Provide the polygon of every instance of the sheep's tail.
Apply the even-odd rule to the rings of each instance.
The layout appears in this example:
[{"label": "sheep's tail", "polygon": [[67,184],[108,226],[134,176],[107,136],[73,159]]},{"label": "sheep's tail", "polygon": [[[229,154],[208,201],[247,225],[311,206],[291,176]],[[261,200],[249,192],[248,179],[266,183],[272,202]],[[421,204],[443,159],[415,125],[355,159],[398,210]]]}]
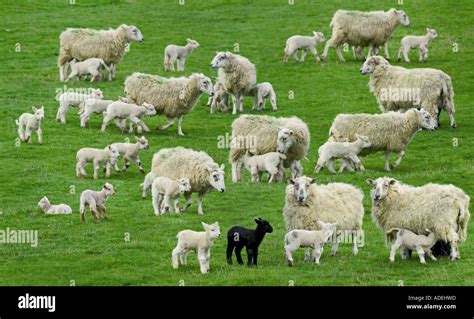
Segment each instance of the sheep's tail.
[{"label": "sheep's tail", "polygon": [[459,240],[464,241],[466,240],[467,236],[467,228],[468,222],[470,218],[470,214],[468,209],[470,200],[469,197],[468,198],[465,202],[460,205],[460,207],[457,224],[458,224],[458,232]]},{"label": "sheep's tail", "polygon": [[403,230],[399,228],[392,228],[387,231],[386,230],[385,237],[385,244],[388,246],[395,238],[398,233],[402,234]]},{"label": "sheep's tail", "polygon": [[442,88],[442,92],[443,105],[446,111],[450,110],[453,114],[455,110],[454,101],[454,92],[451,79],[447,76],[443,82]]}]

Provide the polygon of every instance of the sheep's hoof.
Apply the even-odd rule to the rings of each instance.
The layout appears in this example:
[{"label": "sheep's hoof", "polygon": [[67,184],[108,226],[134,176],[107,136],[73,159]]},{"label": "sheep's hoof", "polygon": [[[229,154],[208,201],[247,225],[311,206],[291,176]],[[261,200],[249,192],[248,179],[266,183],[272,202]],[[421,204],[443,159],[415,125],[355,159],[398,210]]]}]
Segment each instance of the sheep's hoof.
[{"label": "sheep's hoof", "polygon": [[[450,125],[452,126],[450,127],[454,129],[458,127],[457,126],[456,124],[452,124],[454,125]],[[439,126],[439,125],[438,124],[438,126]]]}]

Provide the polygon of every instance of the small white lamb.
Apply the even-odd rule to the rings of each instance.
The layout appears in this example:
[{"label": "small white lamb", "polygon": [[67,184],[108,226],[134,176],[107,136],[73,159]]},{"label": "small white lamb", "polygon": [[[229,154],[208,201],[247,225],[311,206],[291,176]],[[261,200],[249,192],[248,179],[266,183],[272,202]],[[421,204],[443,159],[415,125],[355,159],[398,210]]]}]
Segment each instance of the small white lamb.
[{"label": "small white lamb", "polygon": [[92,98],[87,100],[80,106],[80,113],[79,111],[81,122],[81,127],[85,127],[89,120],[91,115],[94,113],[98,114],[102,114],[106,111],[108,106],[115,101],[111,100],[105,100]]},{"label": "small white lamb", "polygon": [[[123,157],[124,161],[124,165],[122,169],[123,173],[127,170],[130,165],[130,161],[133,160],[136,164],[138,168],[141,173],[145,173],[145,171],[141,165],[141,162],[139,156],[139,152],[142,150],[149,150],[149,145],[147,140],[143,135],[139,138],[135,136],[136,143],[115,143],[111,145],[114,146],[118,149],[119,155]],[[117,171],[121,170],[118,167],[118,166],[116,161],[113,168]]]},{"label": "small white lamb", "polygon": [[397,231],[396,239],[391,248],[391,251],[389,259],[391,262],[395,262],[395,255],[397,250],[401,249],[401,251],[411,250],[417,252],[420,260],[420,263],[425,264],[425,254],[427,254],[432,260],[436,261],[437,259],[432,255],[431,249],[434,245],[438,239],[434,232],[432,232],[428,229],[425,230],[428,234],[427,236],[423,235],[418,235],[411,231],[406,229],[393,228],[387,231],[387,236]]},{"label": "small white lamb", "polygon": [[152,185],[155,178],[155,175],[152,173],[154,172],[149,172],[145,177],[143,183],[139,184],[142,189],[142,198],[145,199],[146,197],[147,191],[150,190]]},{"label": "small white lamb", "polygon": [[105,183],[100,191],[86,190],[81,193],[80,200],[80,220],[85,222],[85,211],[88,206],[90,209],[94,220],[102,218],[106,218],[106,211],[105,204],[108,198],[116,193],[112,184]]},{"label": "small white lamb", "polygon": [[94,179],[97,179],[99,173],[100,165],[105,165],[105,173],[106,178],[110,178],[110,169],[112,165],[115,166],[117,159],[120,155],[117,147],[113,145],[109,145],[103,149],[91,148],[83,148],[78,151],[76,157],[77,164],[76,165],[76,177],[84,176],[88,176],[84,168],[87,163],[93,163],[94,169]]},{"label": "small white lamb", "polygon": [[[152,184],[152,201],[155,215],[158,216],[165,213],[170,211],[170,207],[170,200],[173,199],[174,203],[173,210],[171,210],[173,212],[179,213],[181,211],[179,207],[179,196],[191,190],[191,187],[189,178],[183,178],[177,179],[162,176],[155,178]],[[161,207],[164,201],[163,208],[162,210]]]},{"label": "small white lamb", "polygon": [[409,35],[402,38],[401,42],[401,46],[398,52],[398,61],[400,61],[403,53],[404,61],[408,63],[410,62],[408,55],[411,49],[419,49],[419,56],[420,54],[419,61],[422,62],[426,62],[428,59],[428,46],[431,44],[432,40],[438,37],[438,35],[435,29],[426,28],[427,33],[423,36],[417,36]]},{"label": "small white lamb", "polygon": [[71,79],[79,79],[83,75],[91,75],[91,79],[90,82],[93,82],[95,80],[102,80],[102,70],[105,69],[110,73],[110,69],[105,63],[103,59],[97,58],[90,58],[84,61],[77,61],[74,59],[68,64],[71,68],[71,72],[66,81],[68,81]]},{"label": "small white lamb", "polygon": [[184,71],[185,62],[186,58],[190,55],[192,51],[200,46],[198,42],[194,40],[188,38],[185,46],[172,45],[168,45],[165,49],[164,54],[164,67],[165,71],[174,71],[174,64],[177,60],[177,71]]},{"label": "small white lamb", "polygon": [[42,209],[45,214],[71,214],[72,210],[70,206],[65,204],[52,205],[49,200],[45,195],[38,203],[38,208]]},{"label": "small white lamb", "polygon": [[131,104],[133,103],[127,103],[120,101],[116,101],[109,105],[104,113],[103,123],[101,129],[102,132],[104,132],[109,124],[112,120],[116,120],[116,124],[121,130],[126,131],[125,123],[128,119],[130,122],[130,128],[128,131],[129,133],[133,133],[133,124],[136,124],[138,133],[142,133],[142,129],[146,132],[150,132],[150,130],[143,120],[144,116],[153,116],[157,114],[156,110],[154,106],[150,104],[145,102],[141,105]]},{"label": "small white lamb", "polygon": [[33,106],[32,110],[34,114],[27,113],[23,113],[15,122],[18,127],[18,134],[21,141],[25,142],[32,143],[31,134],[32,136],[32,131],[36,131],[38,138],[38,143],[42,145],[42,136],[41,121],[45,118],[44,111],[44,106],[38,109]]},{"label": "small white lamb", "polygon": [[310,257],[309,248],[313,248],[313,257],[316,264],[319,264],[320,257],[323,252],[323,246],[334,233],[336,229],[336,223],[325,223],[319,220],[318,223],[321,228],[320,230],[302,230],[298,229],[288,232],[285,236],[285,253],[289,267],[293,266],[293,258],[292,253],[300,247],[306,247],[306,254],[305,259]]},{"label": "small white lamb", "polygon": [[178,269],[180,261],[182,265],[187,265],[187,256],[190,250],[196,251],[199,259],[201,273],[205,273],[209,272],[210,266],[210,250],[213,244],[214,240],[220,236],[220,228],[218,222],[209,225],[203,222],[201,223],[205,231],[203,232],[198,232],[190,230],[184,230],[179,232],[176,237],[177,239],[177,245],[172,252],[172,265],[174,269]]},{"label": "small white lamb", "polygon": [[[287,63],[290,56],[293,56],[295,60],[299,62],[303,62],[308,50],[310,50],[317,62],[320,62],[320,58],[318,55],[316,48],[317,44],[324,42],[326,40],[323,34],[324,33],[313,31],[313,36],[306,36],[296,35],[288,38],[286,42],[284,62]],[[298,50],[302,50],[301,59],[298,59],[297,52]]]},{"label": "small white lamb", "polygon": [[269,177],[269,183],[273,182],[275,179],[280,180],[279,175],[284,173],[283,160],[287,159],[285,154],[277,152],[270,152],[265,154],[259,155],[253,155],[252,157],[248,150],[242,158],[243,163],[246,168],[250,173],[252,177],[252,182],[259,182],[263,172],[268,172],[270,176]]},{"label": "small white lamb", "polygon": [[66,92],[57,97],[57,101],[59,101],[59,107],[57,112],[56,119],[57,120],[64,124],[66,123],[66,114],[71,106],[81,107],[81,104],[85,102],[86,100],[94,98],[95,99],[103,99],[103,94],[100,89],[90,89],[90,93],[86,94],[73,92]]},{"label": "small white lamb", "polygon": [[276,99],[276,95],[274,90],[272,84],[268,82],[264,82],[256,85],[254,89],[256,92],[255,91],[253,110],[254,110],[258,107],[259,110],[264,110],[266,105],[266,102],[267,98],[270,99],[271,106],[273,111],[276,111],[277,109]]}]

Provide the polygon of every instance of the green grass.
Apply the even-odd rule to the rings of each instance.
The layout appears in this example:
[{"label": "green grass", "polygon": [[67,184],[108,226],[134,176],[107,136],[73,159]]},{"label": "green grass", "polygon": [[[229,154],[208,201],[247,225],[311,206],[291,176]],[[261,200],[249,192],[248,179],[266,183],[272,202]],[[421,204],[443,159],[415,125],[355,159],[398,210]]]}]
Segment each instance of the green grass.
[{"label": "green grass", "polygon": [[[284,0],[238,1],[205,1],[187,0],[184,6],[176,1],[77,1],[74,6],[65,1],[3,1],[0,13],[1,26],[0,67],[2,72],[0,122],[2,133],[0,140],[0,228],[39,230],[39,245],[35,248],[25,245],[0,245],[0,285],[69,285],[72,279],[78,285],[178,285],[182,279],[185,285],[303,285],[399,285],[401,280],[406,285],[474,285],[474,245],[471,237],[459,247],[463,258],[455,263],[446,258],[421,266],[416,258],[390,264],[382,233],[371,221],[369,191],[364,179],[383,176],[383,154],[373,154],[364,159],[367,172],[330,175],[325,171],[316,177],[321,183],[346,182],[360,187],[365,193],[365,245],[358,256],[350,256],[350,245],[342,245],[338,256],[330,257],[325,253],[319,266],[302,262],[303,252],[298,252],[295,267],[287,268],[283,254],[284,225],[282,215],[285,185],[251,184],[247,173],[244,182],[236,184],[230,182],[230,166],[226,167],[227,191],[223,194],[213,192],[204,199],[205,215],[199,217],[195,204],[182,216],[154,217],[150,199],[141,200],[139,186],[143,177],[134,166],[125,174],[113,174],[109,181],[116,187],[117,195],[108,201],[109,220],[95,224],[88,214],[86,223],[80,223],[78,214],[79,194],[85,189],[98,189],[106,179],[76,178],[74,172],[76,150],[82,147],[99,147],[131,137],[111,126],[106,133],[99,133],[101,117],[93,117],[88,129],[81,129],[74,109],[69,112],[66,126],[54,122],[57,105],[54,93],[65,85],[58,81],[56,62],[60,32],[67,27],[109,28],[124,23],[138,25],[146,40],[141,44],[133,43],[130,51],[118,66],[116,81],[91,85],[87,82],[68,82],[68,87],[99,87],[110,100],[123,94],[123,83],[127,75],[135,71],[162,75],[162,53],[166,45],[172,43],[183,44],[187,36],[197,40],[202,46],[188,58],[185,75],[199,71],[211,77],[217,73],[208,66],[216,50],[232,50],[236,42],[240,45],[240,53],[256,64],[259,82],[270,81],[277,92],[279,108],[277,114],[267,110],[264,114],[301,117],[311,128],[311,146],[308,162],[303,162],[306,174],[312,175],[318,146],[325,141],[330,124],[338,113],[379,112],[375,99],[367,89],[368,78],[358,74],[362,62],[349,59],[345,65],[337,62],[335,52],[331,50],[325,65],[316,64],[308,54],[307,62],[283,64],[283,47],[288,36],[321,31],[330,38],[329,22],[336,9],[381,10],[395,6],[397,1],[335,1],[321,2],[298,0],[291,6]],[[421,67],[439,68],[452,76],[455,92],[457,130],[451,130],[445,112],[441,117],[442,128],[435,132],[420,132],[410,145],[401,166],[391,176],[413,185],[422,185],[429,182],[456,184],[472,196],[474,119],[471,108],[472,102],[474,51],[473,21],[471,1],[406,1],[401,7],[412,20],[409,28],[398,27],[390,43],[393,62],[401,37],[407,34],[425,34],[425,27],[434,27],[440,35],[430,46],[429,62]],[[268,218],[276,231],[266,237],[261,247],[258,269],[227,265],[225,261],[226,237],[218,239],[212,250],[210,274],[200,275],[195,255],[190,255],[188,267],[172,270],[169,257],[175,242],[175,234],[182,229],[201,229],[200,222],[220,222],[223,234],[233,225],[254,227],[254,217]],[[184,146],[206,151],[219,163],[227,163],[228,149],[218,149],[218,136],[230,134],[230,125],[235,117],[229,114],[209,114],[204,96],[191,114],[183,120],[185,137],[177,137],[176,127],[146,135],[152,147],[141,155],[145,168],[150,169],[152,154],[162,147]],[[45,105],[47,117],[43,124],[44,145],[28,144],[15,145],[16,131],[14,120],[23,112],[31,111],[31,105]],[[73,216],[44,216],[35,205],[44,194],[54,202],[70,203],[74,211]],[[145,120],[152,128],[165,121],[162,117]],[[250,110],[251,99],[245,99],[245,113],[261,114]],[[419,67],[416,56],[412,52],[412,67]],[[287,99],[289,90],[294,92],[294,100]],[[453,43],[457,43],[460,51],[452,52]],[[459,145],[452,147],[452,138],[457,138]],[[16,43],[21,44],[21,52],[15,52]],[[471,222],[469,232],[474,230]]]}]

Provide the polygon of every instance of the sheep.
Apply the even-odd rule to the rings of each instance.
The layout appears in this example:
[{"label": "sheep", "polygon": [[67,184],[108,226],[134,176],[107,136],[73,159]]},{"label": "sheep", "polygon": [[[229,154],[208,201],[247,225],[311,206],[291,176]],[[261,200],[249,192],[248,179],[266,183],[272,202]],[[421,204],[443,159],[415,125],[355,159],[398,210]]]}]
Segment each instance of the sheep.
[{"label": "sheep", "polygon": [[[288,264],[291,268],[293,265],[293,258],[292,253],[301,247],[309,248],[313,248],[313,257],[316,264],[319,264],[320,257],[323,252],[323,246],[333,235],[337,227],[337,223],[325,223],[321,221],[317,221],[320,227],[320,230],[305,230],[295,229],[287,233],[284,239],[285,245],[284,249]],[[305,255],[308,256],[309,252]]]},{"label": "sheep", "polygon": [[273,182],[277,177],[277,173],[284,172],[283,161],[287,158],[284,154],[277,152],[271,152],[260,155],[252,155],[247,152],[242,159],[243,163],[246,168],[250,173],[252,178],[252,182],[259,182],[264,171],[269,173],[269,183]]},{"label": "sheep", "polygon": [[187,203],[183,211],[191,206],[192,200],[191,193],[198,193],[198,214],[203,214],[202,201],[205,194],[215,189],[222,193],[225,191],[224,172],[224,163],[220,166],[206,153],[180,147],[174,148],[164,148],[154,154],[152,162],[152,171],[155,176],[165,176],[171,178],[189,178],[191,186],[191,191],[184,194]]},{"label": "sheep", "polygon": [[367,136],[372,145],[362,150],[358,155],[363,155],[383,151],[385,155],[385,171],[391,171],[390,164],[390,156],[392,152],[398,153],[398,158],[393,164],[393,169],[399,166],[405,154],[406,148],[417,132],[421,129],[425,129],[432,130],[436,129],[436,121],[428,112],[423,109],[411,109],[404,113],[391,112],[380,114],[338,114],[330,127],[328,142],[341,142],[354,141],[357,134]]},{"label": "sheep", "polygon": [[[347,43],[352,46],[369,47],[369,57],[374,49],[379,47],[387,42],[398,25],[409,26],[410,22],[408,17],[404,11],[392,8],[386,12],[380,11],[363,12],[357,11],[337,10],[332,19],[330,26],[332,29],[332,36],[326,43],[321,59],[326,59],[330,47],[334,47],[341,62],[345,62],[341,49],[342,44]],[[389,59],[389,52],[385,49],[385,57]]]},{"label": "sheep", "polygon": [[[114,143],[111,145],[116,147],[119,153],[119,156],[123,157],[124,161],[124,165],[121,172],[126,172],[126,171],[130,165],[130,161],[133,160],[136,164],[140,172],[144,174],[146,172],[141,165],[141,162],[139,156],[139,152],[142,150],[148,150],[149,148],[148,140],[143,136],[139,138],[135,136],[136,143],[129,143],[131,142],[123,143]],[[116,161],[114,167],[116,171],[120,171],[119,170],[118,166]]]},{"label": "sheep", "polygon": [[102,80],[102,72],[101,74],[102,69],[106,69],[110,74],[110,70],[109,68],[102,59],[98,58],[90,58],[84,61],[76,61],[74,58],[69,64],[71,68],[71,74],[67,77],[66,81],[77,78],[78,80],[82,75],[86,75],[90,74],[91,78],[90,82],[93,82],[95,80]]},{"label": "sheep", "polygon": [[253,90],[254,92],[253,97],[254,95],[254,104],[252,109],[254,110],[258,108],[260,110],[264,110],[265,108],[267,98],[270,99],[270,102],[272,106],[272,111],[277,111],[276,96],[275,92],[271,83],[267,82],[263,82],[256,85]]},{"label": "sheep", "polygon": [[370,73],[369,88],[376,98],[382,112],[404,110],[416,107],[422,107],[430,113],[436,119],[439,127],[439,118],[441,106],[446,111],[450,118],[450,123],[452,128],[456,127],[454,115],[455,111],[454,102],[454,92],[451,79],[447,74],[439,70],[429,68],[407,69],[400,67],[390,65],[386,60],[381,57],[370,57],[365,62],[359,71],[363,75]]},{"label": "sheep", "polygon": [[[358,252],[357,243],[361,236],[364,211],[363,202],[363,195],[362,191],[352,185],[341,183],[331,183],[324,185],[317,185],[315,180],[305,176],[289,180],[289,184],[286,189],[285,203],[283,214],[287,232],[295,229],[312,230],[318,230],[321,228],[317,221],[324,221],[330,223],[337,223],[338,235],[343,232],[352,236],[353,247],[352,252],[355,256]],[[338,240],[333,240],[331,254],[336,255],[338,247]]]},{"label": "sheep", "polygon": [[138,133],[142,133],[142,130],[146,132],[150,132],[150,130],[143,120],[144,116],[153,116],[157,114],[155,107],[151,104],[144,102],[140,105],[119,101],[115,101],[108,106],[106,111],[103,113],[104,115],[101,131],[104,133],[108,125],[112,120],[116,120],[116,124],[121,130],[126,131],[126,128],[124,122],[129,119],[130,125],[129,133],[133,133],[133,124],[136,124],[138,128]]},{"label": "sheep", "polygon": [[74,106],[81,107],[81,103],[82,104],[89,99],[103,99],[103,94],[100,89],[89,89],[89,93],[87,94],[72,92],[65,92],[60,95],[55,99],[59,102],[59,106],[56,117],[56,120],[61,122],[62,124],[66,124],[66,114],[68,111],[70,106]]},{"label": "sheep", "polygon": [[202,74],[195,73],[188,77],[172,78],[165,78],[158,76],[139,73],[134,73],[130,76],[126,78],[125,85],[125,90],[128,100],[134,103],[140,104],[146,102],[154,105],[158,115],[164,115],[169,122],[159,128],[163,130],[174,124],[174,118],[178,118],[178,135],[184,136],[181,125],[183,116],[191,112],[199,99],[202,93],[212,96],[214,92],[211,80]]},{"label": "sheep", "polygon": [[427,33],[423,36],[415,36],[411,35],[403,37],[400,43],[401,46],[398,52],[398,61],[400,61],[403,54],[405,62],[410,63],[408,56],[411,49],[419,49],[419,56],[420,54],[419,61],[422,62],[427,62],[428,58],[428,47],[435,38],[439,37],[435,29],[426,28]]},{"label": "sheep", "polygon": [[310,141],[310,135],[307,125],[300,119],[296,117],[286,118],[277,118],[268,116],[256,115],[242,115],[232,123],[232,141],[230,146],[229,161],[232,165],[232,182],[238,182],[242,177],[242,157],[248,150],[255,155],[259,155],[276,151],[286,155],[286,159],[283,164],[286,168],[290,167],[292,177],[296,176],[295,166],[295,162],[306,157],[309,149]]},{"label": "sheep", "polygon": [[70,206],[65,204],[52,205],[49,200],[45,195],[38,203],[38,208],[40,208],[46,214],[71,214],[72,210]]},{"label": "sheep", "polygon": [[256,230],[249,229],[239,226],[235,226],[229,229],[227,236],[227,251],[226,249],[227,263],[232,266],[232,255],[235,248],[236,261],[241,265],[243,265],[243,261],[241,255],[241,251],[244,246],[246,249],[248,262],[247,263],[248,266],[257,266],[258,254],[258,249],[266,233],[273,233],[273,228],[269,222],[258,217],[255,221],[257,225]]},{"label": "sheep", "polygon": [[128,26],[123,24],[114,30],[97,30],[82,28],[69,28],[62,32],[60,36],[60,49],[57,63],[60,73],[60,80],[64,81],[70,61],[74,59],[82,61],[92,58],[100,58],[110,67],[109,80],[113,80],[115,76],[115,65],[120,62],[125,53],[129,51],[130,43],[132,40],[142,42],[143,38],[142,34],[138,28],[134,26]]},{"label": "sheep", "polygon": [[178,269],[180,261],[182,265],[187,265],[187,254],[192,250],[197,253],[200,266],[200,270],[202,274],[209,272],[210,268],[210,250],[214,242],[220,235],[220,228],[218,222],[209,225],[203,222],[202,225],[205,231],[203,232],[198,232],[190,230],[185,230],[181,231],[176,235],[177,241],[177,245],[172,252],[172,268]]},{"label": "sheep", "polygon": [[174,71],[174,63],[177,62],[177,71],[184,71],[185,63],[186,59],[192,52],[192,51],[200,46],[198,42],[194,40],[188,38],[186,46],[169,45],[165,47],[164,54],[164,67],[165,71]]},{"label": "sheep", "polygon": [[114,102],[113,100],[106,100],[91,98],[92,99],[88,99],[81,105],[83,106],[80,110],[80,116],[81,122],[80,126],[84,128],[88,122],[90,118],[90,115],[94,113],[98,114],[102,114],[106,111],[108,106]]},{"label": "sheep", "polygon": [[211,97],[209,97],[210,102],[207,103],[210,105],[210,111],[211,115],[215,111],[217,106],[219,106],[220,110],[223,112],[227,112],[228,108],[228,98],[229,94],[225,91],[223,86],[217,77],[216,82],[214,86],[214,95]]},{"label": "sheep", "polygon": [[389,260],[394,263],[395,259],[396,250],[401,249],[401,252],[405,250],[413,250],[417,252],[421,263],[426,264],[424,256],[426,253],[431,259],[435,261],[437,260],[433,254],[431,250],[437,240],[436,234],[427,229],[428,235],[418,235],[414,233],[407,229],[393,228],[386,232],[390,234],[391,237],[393,232],[396,232],[396,239],[391,248]]},{"label": "sheep", "polygon": [[147,191],[149,191],[155,178],[155,176],[153,172],[149,172],[146,176],[145,175],[144,182],[140,184],[140,186],[142,190],[142,198],[145,199],[146,197]]},{"label": "sheep", "polygon": [[254,65],[245,57],[228,52],[217,52],[210,65],[214,69],[218,68],[218,77],[222,84],[225,91],[233,96],[235,102],[233,106],[233,110],[232,114],[236,114],[238,111],[243,112],[243,104],[242,97],[249,94],[256,84],[256,70]]},{"label": "sheep", "polygon": [[[332,173],[337,173],[334,169],[334,159],[344,158],[354,163],[357,169],[364,171],[365,169],[357,155],[365,148],[371,147],[371,143],[368,137],[356,134],[356,140],[353,142],[327,142],[321,146],[318,150],[318,159],[317,164],[314,169],[315,173],[319,173],[324,166],[327,166],[329,171]],[[340,167],[339,173],[343,172],[345,168],[344,165]]]},{"label": "sheep", "polygon": [[90,209],[94,220],[97,220],[103,218],[107,218],[105,204],[108,198],[116,193],[112,184],[106,183],[102,187],[100,191],[86,190],[81,193],[80,200],[80,220],[84,222],[85,220],[85,211],[87,207]]},{"label": "sheep", "polygon": [[[159,177],[155,178],[152,184],[152,201],[154,210],[154,214],[157,216],[166,212],[170,211],[170,201],[172,198],[174,202],[173,211],[179,214],[180,210],[179,205],[179,195],[190,191],[191,189],[190,181],[188,178],[174,179],[162,176]],[[163,210],[160,209],[162,204],[164,205]]]},{"label": "sheep", "polygon": [[[303,62],[308,50],[310,50],[317,62],[320,62],[320,58],[318,55],[316,48],[317,44],[322,43],[326,40],[322,32],[313,31],[313,36],[307,36],[295,35],[288,38],[286,42],[286,46],[284,50],[285,53],[284,62],[288,64],[288,57],[293,56],[296,62]],[[301,59],[298,59],[297,52],[298,50],[302,50]]]},{"label": "sheep", "polygon": [[[450,242],[451,247],[451,260],[459,259],[458,240],[465,241],[467,234],[467,227],[470,217],[469,209],[470,199],[461,189],[452,185],[435,184],[431,183],[417,187],[404,184],[395,179],[387,177],[381,177],[377,179],[367,179],[366,182],[373,187],[371,191],[372,207],[372,218],[375,223],[386,232],[393,228],[407,229],[417,234],[422,234],[427,227],[437,236],[438,240]],[[385,233],[386,243],[392,242],[393,234]]]},{"label": "sheep", "polygon": [[32,143],[32,131],[36,131],[38,138],[38,143],[42,145],[42,135],[41,122],[45,117],[44,106],[37,108],[33,106],[32,110],[34,114],[28,113],[23,113],[15,122],[18,127],[18,134],[21,141],[24,142]]},{"label": "sheep", "polygon": [[76,176],[79,177],[83,176],[87,176],[85,169],[85,165],[88,163],[93,163],[94,171],[93,179],[98,179],[99,169],[101,164],[105,166],[105,174],[106,178],[110,178],[110,167],[115,165],[117,159],[120,155],[117,147],[113,145],[108,145],[105,149],[87,148],[83,148],[78,151],[76,157],[77,164],[76,165]]}]

